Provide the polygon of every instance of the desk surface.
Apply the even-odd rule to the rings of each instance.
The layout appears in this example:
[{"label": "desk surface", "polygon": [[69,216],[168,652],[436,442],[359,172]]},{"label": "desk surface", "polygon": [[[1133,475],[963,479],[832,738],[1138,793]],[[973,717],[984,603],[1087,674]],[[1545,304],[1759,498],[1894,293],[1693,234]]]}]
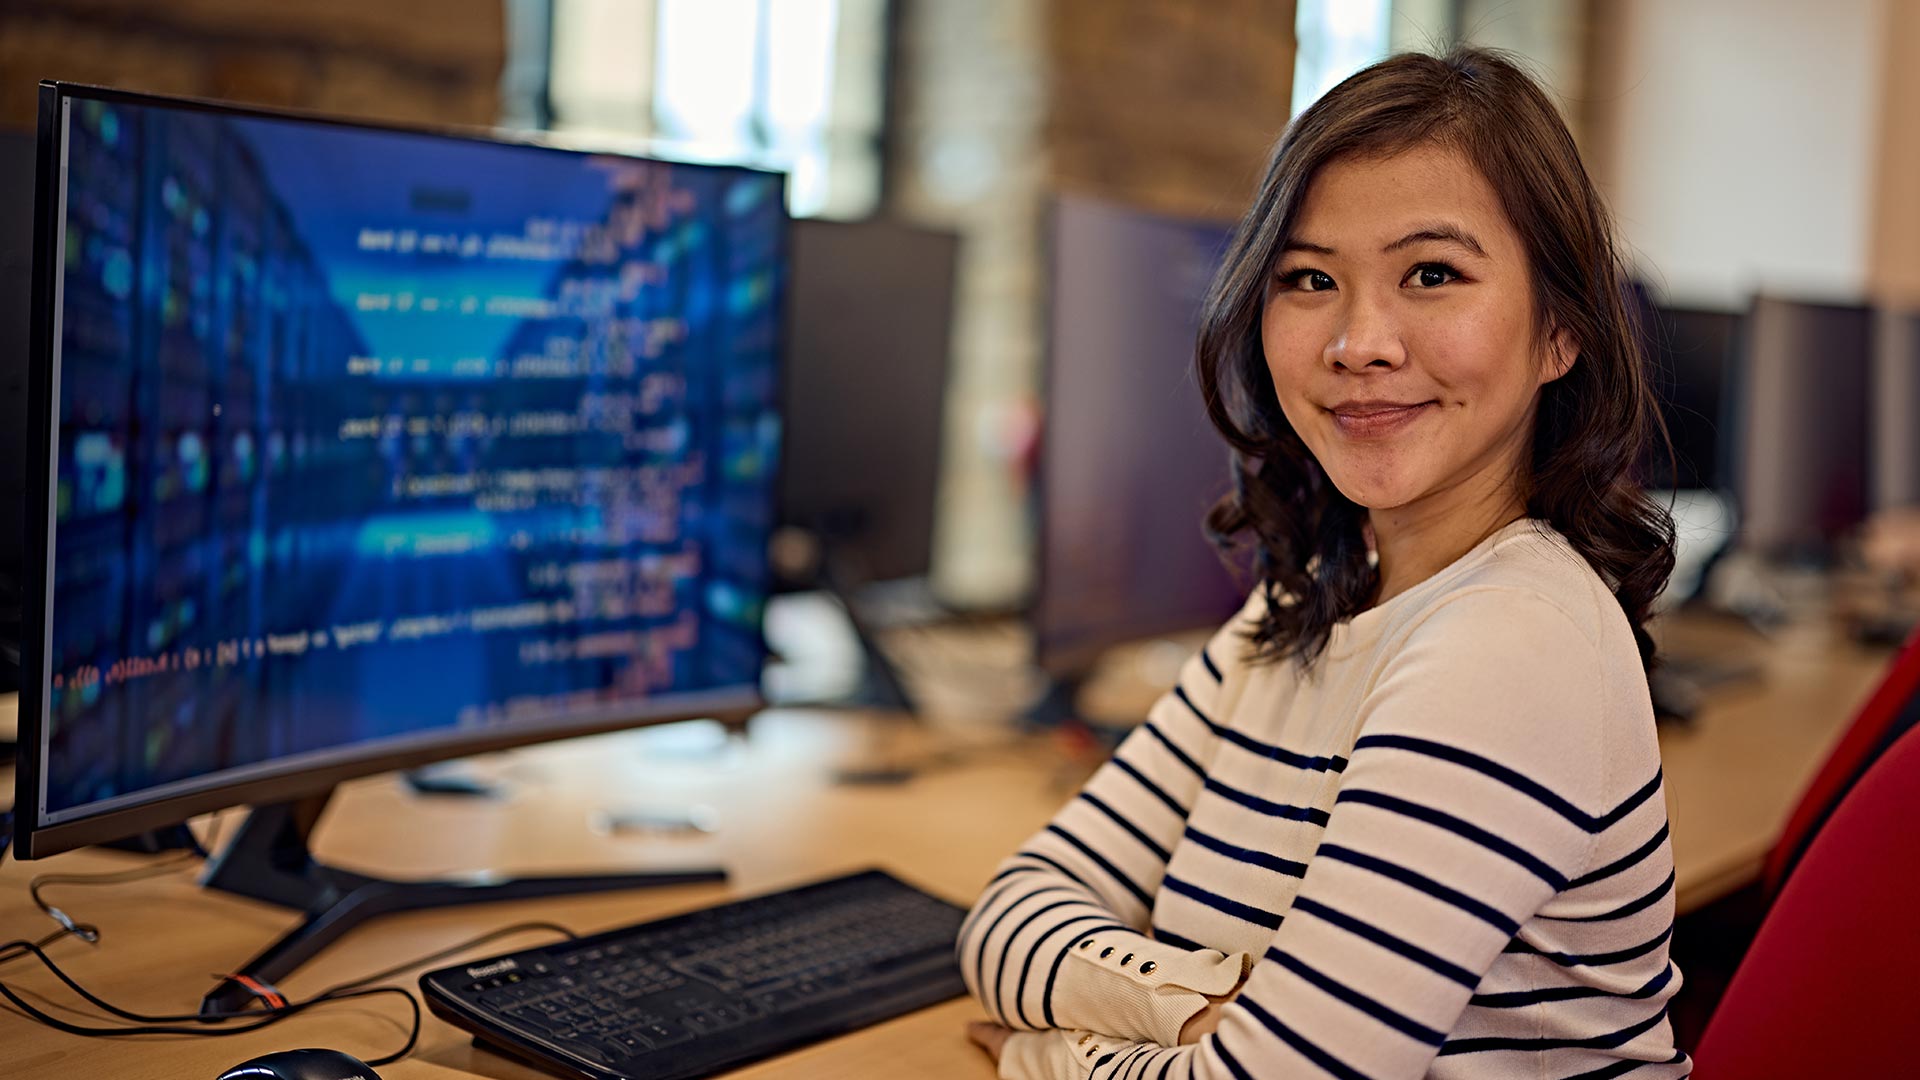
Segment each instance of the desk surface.
[{"label": "desk surface", "polygon": [[[735,871],[731,884],[478,906],[387,917],[350,935],[282,984],[293,998],[513,922],[545,918],[586,933],[876,864],[956,901],[970,901],[995,865],[1068,797],[1087,769],[1047,742],[913,727],[868,716],[791,711],[757,717],[746,738],[727,738],[716,726],[675,725],[493,755],[469,764],[506,785],[499,801],[415,797],[392,775],[346,784],[315,837],[322,859],[403,878],[479,868],[531,872],[723,863]],[[1753,654],[1766,670],[1764,682],[1720,693],[1692,726],[1662,732],[1680,904],[1692,908],[1752,879],[1792,801],[1884,664],[1887,653],[1856,648],[1815,625],[1796,627],[1763,644],[1742,630],[1702,623],[1669,628],[1669,641],[1684,647]],[[104,931],[97,948],[66,940],[53,953],[83,985],[134,1011],[191,1012],[212,973],[234,968],[295,921],[282,909],[197,889],[186,865],[171,874],[125,886],[48,888],[49,900]],[[0,1006],[7,1075],[27,1079],[108,1075],[134,1080],[203,1076],[271,1049],[323,1044],[372,1058],[399,1046],[405,1035],[405,1007],[376,999],[323,1007],[262,1033],[223,1039],[88,1040],[45,1030]],[[978,1008],[962,999],[741,1070],[738,1077],[936,1076],[987,1080],[994,1070],[961,1033]],[[381,1071],[390,1080],[472,1076],[532,1080],[545,1075],[478,1049],[453,1029],[429,1017],[414,1055]],[[0,863],[0,940],[39,935],[51,926],[26,898],[25,881],[35,873],[123,869],[143,863],[132,856],[84,850],[35,864]],[[602,834],[592,824],[602,810],[686,807],[711,805],[720,819],[716,835],[700,839]],[[940,764],[901,787],[847,787],[832,780],[837,768],[927,759]],[[68,1002],[45,973],[18,962],[2,970],[9,985]],[[484,954],[514,948],[510,940],[483,947]]]}]

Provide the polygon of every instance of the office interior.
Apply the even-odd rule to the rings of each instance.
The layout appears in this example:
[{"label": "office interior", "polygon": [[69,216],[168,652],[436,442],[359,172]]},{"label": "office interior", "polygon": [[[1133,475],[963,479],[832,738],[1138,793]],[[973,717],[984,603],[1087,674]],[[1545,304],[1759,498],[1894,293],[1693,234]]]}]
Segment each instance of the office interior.
[{"label": "office interior", "polygon": [[[1895,0],[1528,0],[338,0],[48,1],[0,7],[0,737],[0,806],[13,805],[15,846],[0,863],[0,940],[96,926],[99,940],[47,946],[79,981],[144,1014],[257,998],[230,975],[334,902],[275,860],[290,853],[378,876],[630,874],[580,892],[532,885],[492,902],[402,910],[319,940],[265,984],[294,997],[505,928],[508,938],[406,969],[401,980],[529,943],[533,920],[595,932],[879,866],[960,909],[1100,763],[1247,593],[1247,567],[1206,540],[1200,517],[1228,487],[1227,450],[1207,421],[1189,365],[1202,297],[1278,132],[1322,91],[1388,52],[1472,43],[1511,50],[1551,89],[1615,218],[1672,453],[1650,454],[1641,474],[1675,516],[1679,561],[1654,626],[1665,660],[1652,676],[1676,862],[1676,1041],[1689,1051],[1708,1028],[1787,877],[1843,801],[1920,713],[1920,107],[1920,7]],[[594,575],[642,630],[568,640],[642,660],[582,668],[489,578],[544,542],[513,515],[602,499],[608,479],[577,460],[492,457],[484,480],[432,423],[494,410],[556,424],[591,407],[539,371],[586,360],[496,332],[406,330],[400,317],[428,297],[366,256],[443,239],[429,225],[468,212],[470,192],[531,246],[608,191],[658,209],[680,246],[631,265],[618,308],[659,274],[695,283],[634,309],[649,334],[579,343],[637,363],[596,377],[593,408],[682,409],[673,425],[623,433],[634,463],[711,450],[710,472],[628,496],[674,507],[592,558],[571,549],[529,572],[555,595]],[[210,432],[167,419],[164,392],[56,413],[33,370],[50,346],[32,336],[55,214],[38,175],[44,78],[161,98],[75,97],[63,120],[69,165],[125,159],[125,196],[169,213],[183,240],[102,215],[64,231],[63,295],[205,388],[240,380],[213,351],[291,350],[264,321],[184,349],[122,310],[186,328],[260,275],[321,298],[300,348],[369,365],[359,389],[313,382],[290,427],[380,416],[353,457],[312,450],[310,483],[274,479],[296,436],[263,411]],[[276,1048],[337,1045],[370,1059],[407,1039],[405,1008],[371,998],[228,1039],[118,1040],[51,1031],[1,1002],[0,1071],[19,1076],[202,1075]],[[722,1070],[738,1076],[993,1076],[962,1030],[980,1008],[950,995],[833,1041],[790,1044]],[[324,646],[271,618],[302,604],[342,647],[359,625],[407,626],[421,651],[249,685],[294,698],[271,735],[248,735],[248,701],[181,669],[306,663]],[[385,1077],[547,1076],[435,1011]],[[84,643],[49,659],[45,627],[56,522],[69,552],[95,551]],[[117,1024],[20,956],[0,954],[0,981],[72,1023]],[[13,783],[46,798],[58,715],[75,799],[109,807],[29,828]],[[389,194],[423,225],[338,195],[410,153],[444,181]],[[77,736],[96,689],[179,683],[91,743]],[[177,500],[203,507],[159,542],[95,528]],[[449,595],[515,636],[461,645],[434,600]],[[412,744],[403,717],[464,693],[463,711]],[[494,283],[587,302],[534,272],[536,253]],[[182,97],[270,111],[144,118]],[[318,760],[328,738],[382,743],[379,755]],[[312,522],[312,548],[264,528],[262,515]],[[258,265],[224,253],[252,213]],[[116,788],[117,756],[145,754],[145,779]],[[218,741],[219,784],[183,749]],[[190,570],[168,571],[166,544],[199,546]],[[708,341],[700,310],[739,320]],[[411,479],[425,509],[393,509]],[[1829,882],[1837,911],[1861,881]],[[57,209],[112,203],[104,187]]]}]

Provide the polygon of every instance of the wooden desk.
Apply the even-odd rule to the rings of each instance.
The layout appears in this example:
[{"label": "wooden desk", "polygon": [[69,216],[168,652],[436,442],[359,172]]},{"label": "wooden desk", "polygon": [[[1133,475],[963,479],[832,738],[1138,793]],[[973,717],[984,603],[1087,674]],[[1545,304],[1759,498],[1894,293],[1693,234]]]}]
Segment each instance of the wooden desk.
[{"label": "wooden desk", "polygon": [[1757,879],[1768,853],[1800,795],[1892,658],[1890,650],[1857,645],[1824,620],[1789,625],[1764,642],[1746,629],[1715,621],[1678,620],[1663,629],[1663,642],[1678,649],[1725,656],[1749,656],[1761,665],[1761,679],[1716,690],[1691,724],[1662,726],[1661,743],[1676,870],[1676,899],[1681,912],[1695,909]]},{"label": "wooden desk", "polygon": [[[479,868],[526,872],[722,863],[734,870],[732,884],[471,907],[388,917],[354,933],[282,984],[295,997],[513,922],[546,918],[584,933],[878,864],[955,901],[970,901],[998,862],[1063,803],[1087,769],[1041,741],[993,745],[991,735],[973,736],[973,750],[901,787],[845,787],[831,782],[836,768],[915,760],[960,738],[868,717],[792,711],[757,717],[747,739],[727,740],[716,728],[683,724],[485,757],[474,765],[505,780],[509,794],[495,803],[411,796],[395,776],[372,777],[343,787],[315,839],[322,858],[398,877]],[[1680,905],[1691,909],[1752,879],[1794,799],[1886,662],[1885,651],[1859,649],[1815,624],[1790,628],[1770,643],[1710,622],[1667,627],[1668,641],[1693,648],[1752,652],[1766,669],[1764,682],[1719,694],[1690,727],[1662,731]],[[232,969],[297,920],[287,911],[198,889],[184,868],[178,874],[118,887],[49,889],[50,900],[105,932],[97,948],[65,940],[54,954],[82,984],[137,1012],[192,1012],[212,973]],[[0,1072],[24,1080],[104,1076],[135,1080],[204,1076],[268,1050],[322,1044],[372,1058],[397,1047],[404,1037],[404,1007],[377,1000],[324,1007],[262,1033],[225,1039],[88,1040],[48,1031],[0,1006]],[[962,999],[743,1069],[744,1078],[947,1077],[987,1080],[994,1070],[961,1033],[979,1009]],[[480,1076],[511,1080],[541,1080],[545,1075],[481,1050],[430,1016],[414,1055],[381,1071],[390,1080]],[[0,940],[43,934],[51,925],[27,900],[24,883],[35,873],[125,868],[139,859],[84,850],[34,864],[0,863]],[[721,819],[717,835],[697,840],[596,834],[590,823],[602,809],[684,806],[710,804]],[[69,1002],[42,971],[18,962],[0,969],[9,984]],[[511,940],[482,948],[497,953],[520,944]]]},{"label": "wooden desk", "polygon": [[[787,712],[756,717],[747,738],[727,740],[715,726],[683,725],[604,736],[482,758],[474,764],[506,781],[509,794],[498,802],[413,796],[394,775],[344,785],[315,836],[316,851],[327,861],[400,877],[482,868],[521,873],[721,863],[734,871],[731,884],[485,905],[389,916],[351,934],[281,984],[294,998],[511,923],[538,918],[590,932],[877,864],[955,902],[969,903],[996,865],[1064,801],[1079,778],[1045,743],[990,747],[901,786],[849,787],[832,783],[835,768],[917,758],[931,737],[904,726],[827,713]],[[185,865],[177,874],[125,886],[48,888],[48,900],[104,932],[97,948],[68,939],[51,951],[78,981],[123,1008],[152,1013],[192,1012],[214,973],[232,969],[298,920],[283,909],[198,889]],[[405,1038],[406,1007],[396,998],[325,1006],[260,1033],[217,1039],[84,1039],[41,1028],[0,1003],[0,1073],[17,1080],[208,1078],[244,1059],[276,1049],[320,1044],[370,1058],[396,1049]],[[964,1023],[983,1014],[965,998],[740,1070],[737,1077],[940,1076],[988,1080],[995,1070],[963,1036]],[[546,1080],[547,1075],[475,1048],[461,1033],[429,1016],[415,1054],[380,1071],[389,1080],[479,1076],[513,1080]],[[53,926],[29,901],[24,884],[32,874],[120,869],[142,864],[136,857],[88,850],[30,863],[0,863],[0,940],[41,936]],[[710,805],[720,820],[717,834],[705,839],[599,834],[591,824],[599,810]],[[0,967],[6,982],[64,1002],[75,1000],[30,961]],[[532,935],[481,947],[480,956],[544,940]]]}]

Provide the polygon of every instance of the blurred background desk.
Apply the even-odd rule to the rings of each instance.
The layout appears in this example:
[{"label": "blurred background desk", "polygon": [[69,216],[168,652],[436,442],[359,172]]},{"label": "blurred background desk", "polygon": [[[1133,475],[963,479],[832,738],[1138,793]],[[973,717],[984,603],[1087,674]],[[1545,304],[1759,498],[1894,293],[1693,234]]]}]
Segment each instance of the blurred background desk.
[{"label": "blurred background desk", "polygon": [[[320,856],[402,877],[482,867],[511,872],[723,863],[734,873],[731,884],[460,908],[379,919],[304,967],[281,987],[294,997],[525,919],[551,920],[584,933],[877,864],[956,902],[969,902],[997,864],[1062,803],[1095,762],[1067,753],[1056,740],[960,722],[964,699],[928,694],[932,722],[914,727],[886,714],[792,710],[763,713],[741,738],[702,722],[641,730],[473,759],[462,767],[502,783],[502,798],[449,800],[415,795],[394,775],[345,785],[317,836]],[[1750,657],[1761,665],[1761,680],[1716,691],[1691,724],[1661,729],[1681,909],[1694,909],[1752,880],[1793,801],[1882,669],[1887,653],[1853,644],[1821,622],[1793,623],[1766,640],[1729,624],[1683,616],[1662,630],[1672,645]],[[104,931],[99,947],[63,941],[53,952],[78,980],[123,1007],[153,1012],[188,1010],[216,972],[229,970],[295,921],[286,911],[198,889],[185,862],[176,873],[106,888],[52,887],[49,900]],[[323,1008],[263,1033],[220,1040],[87,1040],[46,1030],[0,1008],[10,1077],[213,1075],[221,1068],[275,1048],[321,1044],[372,1057],[401,1044],[406,1010],[376,999]],[[827,1077],[890,1075],[990,1078],[993,1070],[962,1034],[977,1008],[963,999],[741,1070],[736,1076]],[[429,1017],[415,1055],[381,1071],[391,1079],[479,1075],[528,1080],[543,1075],[474,1047],[461,1033]],[[121,869],[144,864],[132,857],[90,849],[34,864],[0,863],[0,936],[37,936],[51,925],[28,900],[25,884],[33,874]],[[607,830],[606,813],[676,810],[710,806],[718,828],[704,837]],[[977,680],[1016,635],[1002,628],[952,643]],[[892,786],[844,785],[834,779],[842,769],[918,765],[914,779]],[[17,962],[6,967],[7,982],[66,1001],[46,973]],[[909,666],[926,683],[939,675],[919,667],[939,647],[942,631],[920,631]],[[1115,675],[1093,689],[1117,700],[1149,690]],[[487,954],[542,940],[531,934],[482,948]]]}]

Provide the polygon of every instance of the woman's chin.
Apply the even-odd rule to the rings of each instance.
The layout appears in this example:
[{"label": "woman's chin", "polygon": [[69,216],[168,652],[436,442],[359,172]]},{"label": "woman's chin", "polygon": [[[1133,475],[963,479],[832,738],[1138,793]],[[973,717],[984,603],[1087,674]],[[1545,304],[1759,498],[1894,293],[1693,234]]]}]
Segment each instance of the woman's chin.
[{"label": "woman's chin", "polygon": [[1370,511],[1381,511],[1394,509],[1412,502],[1418,495],[1417,487],[1401,478],[1344,478],[1334,474],[1332,478],[1336,488],[1350,501]]}]

